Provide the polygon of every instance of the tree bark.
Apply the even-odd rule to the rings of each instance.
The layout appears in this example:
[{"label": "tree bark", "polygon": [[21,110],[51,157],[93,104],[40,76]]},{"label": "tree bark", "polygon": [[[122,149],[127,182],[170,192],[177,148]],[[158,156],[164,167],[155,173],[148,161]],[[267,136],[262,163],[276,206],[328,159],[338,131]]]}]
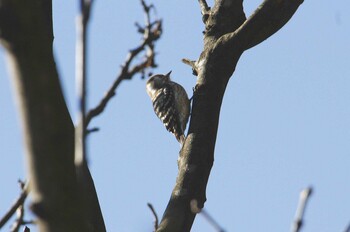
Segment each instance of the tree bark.
[{"label": "tree bark", "polygon": [[279,30],[293,15],[303,0],[266,0],[261,4],[250,18],[246,20],[241,0],[216,0],[214,7],[210,10],[204,0],[199,0],[206,29],[204,33],[204,47],[199,59],[191,64],[194,71],[198,76],[193,101],[193,105],[188,135],[184,145],[180,152],[179,163],[179,171],[174,189],[157,231],[180,231],[190,231],[196,215],[204,205],[206,198],[206,187],[214,159],[214,152],[221,105],[227,84],[234,71],[240,57],[244,51],[258,44]]}]

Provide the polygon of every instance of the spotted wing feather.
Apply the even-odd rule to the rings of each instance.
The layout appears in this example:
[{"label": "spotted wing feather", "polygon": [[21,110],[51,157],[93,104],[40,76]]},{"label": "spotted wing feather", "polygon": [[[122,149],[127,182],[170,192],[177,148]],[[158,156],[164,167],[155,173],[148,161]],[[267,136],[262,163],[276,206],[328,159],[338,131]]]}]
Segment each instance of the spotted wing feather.
[{"label": "spotted wing feather", "polygon": [[154,101],[153,102],[153,107],[156,114],[161,120],[165,126],[168,131],[174,134],[178,141],[183,137],[183,132],[181,126],[180,122],[179,124],[178,112],[176,112],[175,99],[174,93],[170,85],[165,85],[164,87],[159,90]]}]

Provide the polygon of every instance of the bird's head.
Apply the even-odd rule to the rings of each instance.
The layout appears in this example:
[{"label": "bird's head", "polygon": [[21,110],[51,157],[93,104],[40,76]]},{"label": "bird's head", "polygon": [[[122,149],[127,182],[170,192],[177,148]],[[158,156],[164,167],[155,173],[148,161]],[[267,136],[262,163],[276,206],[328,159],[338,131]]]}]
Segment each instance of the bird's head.
[{"label": "bird's head", "polygon": [[161,88],[167,83],[169,83],[170,79],[170,77],[171,71],[165,75],[162,74],[158,74],[151,76],[147,82],[146,86],[147,90],[148,93],[152,92]]},{"label": "bird's head", "polygon": [[165,75],[161,74],[158,74],[151,76],[147,82],[147,86],[148,84],[152,84],[155,88],[159,87],[158,88],[163,86],[164,84],[169,82],[170,81],[170,77],[171,71]]}]

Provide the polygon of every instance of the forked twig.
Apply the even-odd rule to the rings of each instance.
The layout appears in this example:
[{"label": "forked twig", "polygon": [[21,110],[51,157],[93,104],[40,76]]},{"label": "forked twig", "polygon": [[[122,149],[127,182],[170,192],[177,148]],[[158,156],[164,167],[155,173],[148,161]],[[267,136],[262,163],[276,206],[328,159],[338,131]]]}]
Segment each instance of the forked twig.
[{"label": "forked twig", "polygon": [[13,215],[20,206],[23,206],[24,202],[27,197],[29,190],[29,182],[27,181],[23,186],[20,195],[13,204],[10,208],[0,220],[0,229],[4,226]]},{"label": "forked twig", "polygon": [[[88,112],[86,116],[85,129],[87,129],[89,122],[90,124],[91,119],[97,116],[103,112],[107,104],[115,94],[116,89],[123,80],[128,80],[132,79],[135,74],[141,73],[143,78],[145,76],[145,72],[147,68],[152,68],[157,67],[155,60],[155,53],[154,49],[155,43],[160,37],[162,33],[162,23],[161,19],[151,22],[150,15],[150,11],[153,7],[153,5],[147,5],[144,0],[141,1],[146,18],[145,26],[143,27],[136,23],[137,28],[139,33],[143,34],[143,39],[141,44],[135,48],[129,51],[129,52],[124,63],[121,67],[121,71],[117,76],[114,82],[101,100],[99,104]],[[131,65],[135,57],[139,55],[142,51],[145,53],[143,61],[132,66]]]}]

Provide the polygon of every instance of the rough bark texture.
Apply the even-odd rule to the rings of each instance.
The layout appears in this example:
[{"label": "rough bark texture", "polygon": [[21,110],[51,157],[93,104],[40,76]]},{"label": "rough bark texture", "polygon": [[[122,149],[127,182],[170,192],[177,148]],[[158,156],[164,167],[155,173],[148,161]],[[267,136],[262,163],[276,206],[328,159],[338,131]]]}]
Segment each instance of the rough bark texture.
[{"label": "rough bark texture", "polygon": [[292,16],[303,1],[299,0],[265,0],[247,21],[242,6],[243,0],[216,0],[213,9],[207,8],[205,1],[199,0],[206,28],[204,36],[204,47],[199,59],[191,64],[194,71],[198,75],[195,93],[194,93],[192,113],[188,135],[184,146],[180,152],[178,177],[169,202],[157,231],[190,231],[196,215],[204,205],[206,198],[205,192],[212,165],[214,160],[214,151],[219,119],[220,109],[226,86],[242,53],[266,39],[280,29]]},{"label": "rough bark texture", "polygon": [[[0,40],[6,51],[15,93],[19,106],[23,128],[26,148],[27,169],[31,185],[32,209],[38,218],[39,231],[105,231],[104,226],[95,191],[92,179],[87,166],[78,168],[78,179],[74,162],[74,126],[70,117],[62,92],[52,50],[53,35],[52,22],[52,0],[36,0],[32,1],[10,0],[0,0]],[[83,204],[85,199],[93,202],[96,217],[84,214]]]}]

